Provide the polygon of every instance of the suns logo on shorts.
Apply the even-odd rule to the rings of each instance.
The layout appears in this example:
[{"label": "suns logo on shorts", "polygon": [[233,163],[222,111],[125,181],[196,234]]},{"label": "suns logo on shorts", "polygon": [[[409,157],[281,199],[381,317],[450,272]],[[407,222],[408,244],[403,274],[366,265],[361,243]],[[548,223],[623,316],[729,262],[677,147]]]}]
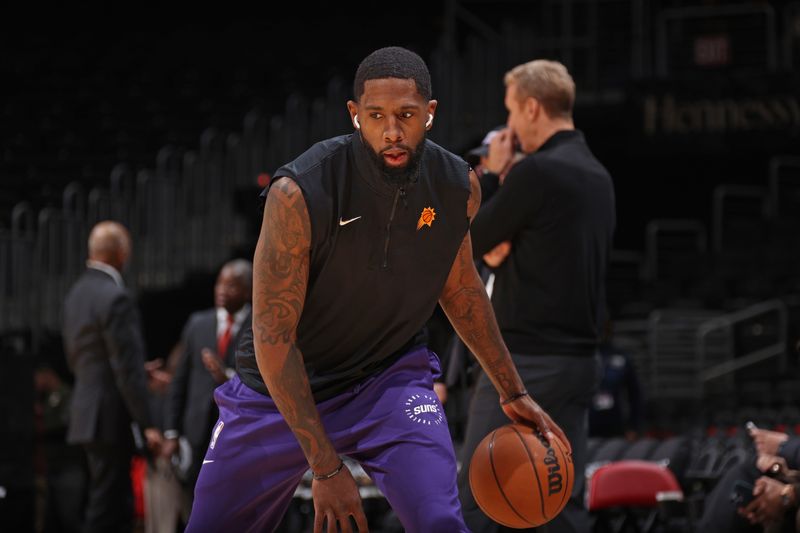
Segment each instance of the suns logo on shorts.
[{"label": "suns logo on shorts", "polygon": [[221,432],[224,427],[224,423],[221,419],[215,427],[212,434],[212,437],[209,444],[209,448],[214,449],[218,438]]},{"label": "suns logo on shorts", "polygon": [[441,406],[436,399],[432,395],[424,394],[413,394],[405,403],[405,414],[413,421],[425,425],[440,425],[443,421],[443,415]]}]

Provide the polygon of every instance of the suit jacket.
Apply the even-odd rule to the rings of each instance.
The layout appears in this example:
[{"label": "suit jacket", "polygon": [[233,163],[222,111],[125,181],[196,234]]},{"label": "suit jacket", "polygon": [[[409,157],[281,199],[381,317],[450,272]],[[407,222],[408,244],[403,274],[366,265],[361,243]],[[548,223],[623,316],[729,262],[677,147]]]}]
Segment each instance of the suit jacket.
[{"label": "suit jacket", "polygon": [[138,310],[126,289],[117,285],[110,274],[89,267],[70,289],[65,300],[62,331],[67,362],[76,379],[70,405],[70,419],[67,437],[69,443],[86,443],[97,442],[123,444],[132,444],[131,421],[137,422],[142,429],[152,426],[144,366],[145,355]]},{"label": "suit jacket", "polygon": [[[165,429],[176,430],[185,437],[194,448],[204,451],[209,441],[212,427],[218,416],[218,411],[213,398],[213,391],[219,385],[212,377],[202,362],[202,349],[207,348],[217,353],[217,316],[215,308],[194,312],[187,321],[182,335],[183,351],[175,371],[169,394],[169,404],[166,415]],[[245,327],[241,327],[238,333],[229,343],[224,359],[225,367],[235,368],[235,349],[238,336]]]}]

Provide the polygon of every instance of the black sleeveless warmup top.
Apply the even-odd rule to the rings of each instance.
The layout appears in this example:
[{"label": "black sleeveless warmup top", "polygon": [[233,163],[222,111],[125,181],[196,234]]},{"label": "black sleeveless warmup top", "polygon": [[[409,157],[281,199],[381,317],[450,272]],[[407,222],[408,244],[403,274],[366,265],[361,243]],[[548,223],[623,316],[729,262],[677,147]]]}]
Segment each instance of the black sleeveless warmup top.
[{"label": "black sleeveless warmup top", "polygon": [[[467,208],[470,191],[468,163],[427,139],[417,175],[404,185],[390,184],[372,160],[358,133],[322,141],[274,173],[274,178],[291,177],[301,189],[308,208],[312,235],[309,278],[305,304],[298,328],[297,344],[303,355],[314,398],[319,402],[350,389],[369,376],[387,367],[403,353],[421,343],[420,332],[433,312],[461,243],[469,227]],[[237,351],[237,370],[243,382],[256,391],[269,394],[256,365],[251,326],[242,335]]]}]

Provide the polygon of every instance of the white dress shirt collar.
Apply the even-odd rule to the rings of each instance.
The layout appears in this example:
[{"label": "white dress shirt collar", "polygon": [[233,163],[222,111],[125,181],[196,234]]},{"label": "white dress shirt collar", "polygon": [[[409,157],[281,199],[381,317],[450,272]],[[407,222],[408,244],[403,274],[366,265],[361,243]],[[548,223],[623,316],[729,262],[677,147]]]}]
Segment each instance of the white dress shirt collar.
[{"label": "white dress shirt collar", "polygon": [[[236,334],[250,311],[251,306],[249,303],[245,303],[233,316],[234,321],[231,332],[233,336]],[[221,336],[227,327],[227,323],[229,312],[223,307],[216,308],[217,318],[217,337]]]}]

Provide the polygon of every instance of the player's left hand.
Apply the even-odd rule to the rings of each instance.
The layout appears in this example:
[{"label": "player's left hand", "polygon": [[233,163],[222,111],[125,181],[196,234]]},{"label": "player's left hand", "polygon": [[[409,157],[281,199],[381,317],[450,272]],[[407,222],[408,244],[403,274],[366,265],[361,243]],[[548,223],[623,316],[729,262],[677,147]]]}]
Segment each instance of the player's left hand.
[{"label": "player's left hand", "polygon": [[567,447],[567,453],[571,455],[572,452],[571,445],[564,432],[540,406],[532,399],[530,395],[526,395],[510,403],[501,406],[506,415],[515,422],[523,424],[537,428],[549,443],[554,435]]},{"label": "player's left hand", "polygon": [[352,533],[351,518],[355,521],[359,533],[368,533],[368,524],[359,493],[357,485],[349,469],[345,466],[338,474],[329,479],[312,481],[312,497],[314,505],[314,533],[333,532]]}]

